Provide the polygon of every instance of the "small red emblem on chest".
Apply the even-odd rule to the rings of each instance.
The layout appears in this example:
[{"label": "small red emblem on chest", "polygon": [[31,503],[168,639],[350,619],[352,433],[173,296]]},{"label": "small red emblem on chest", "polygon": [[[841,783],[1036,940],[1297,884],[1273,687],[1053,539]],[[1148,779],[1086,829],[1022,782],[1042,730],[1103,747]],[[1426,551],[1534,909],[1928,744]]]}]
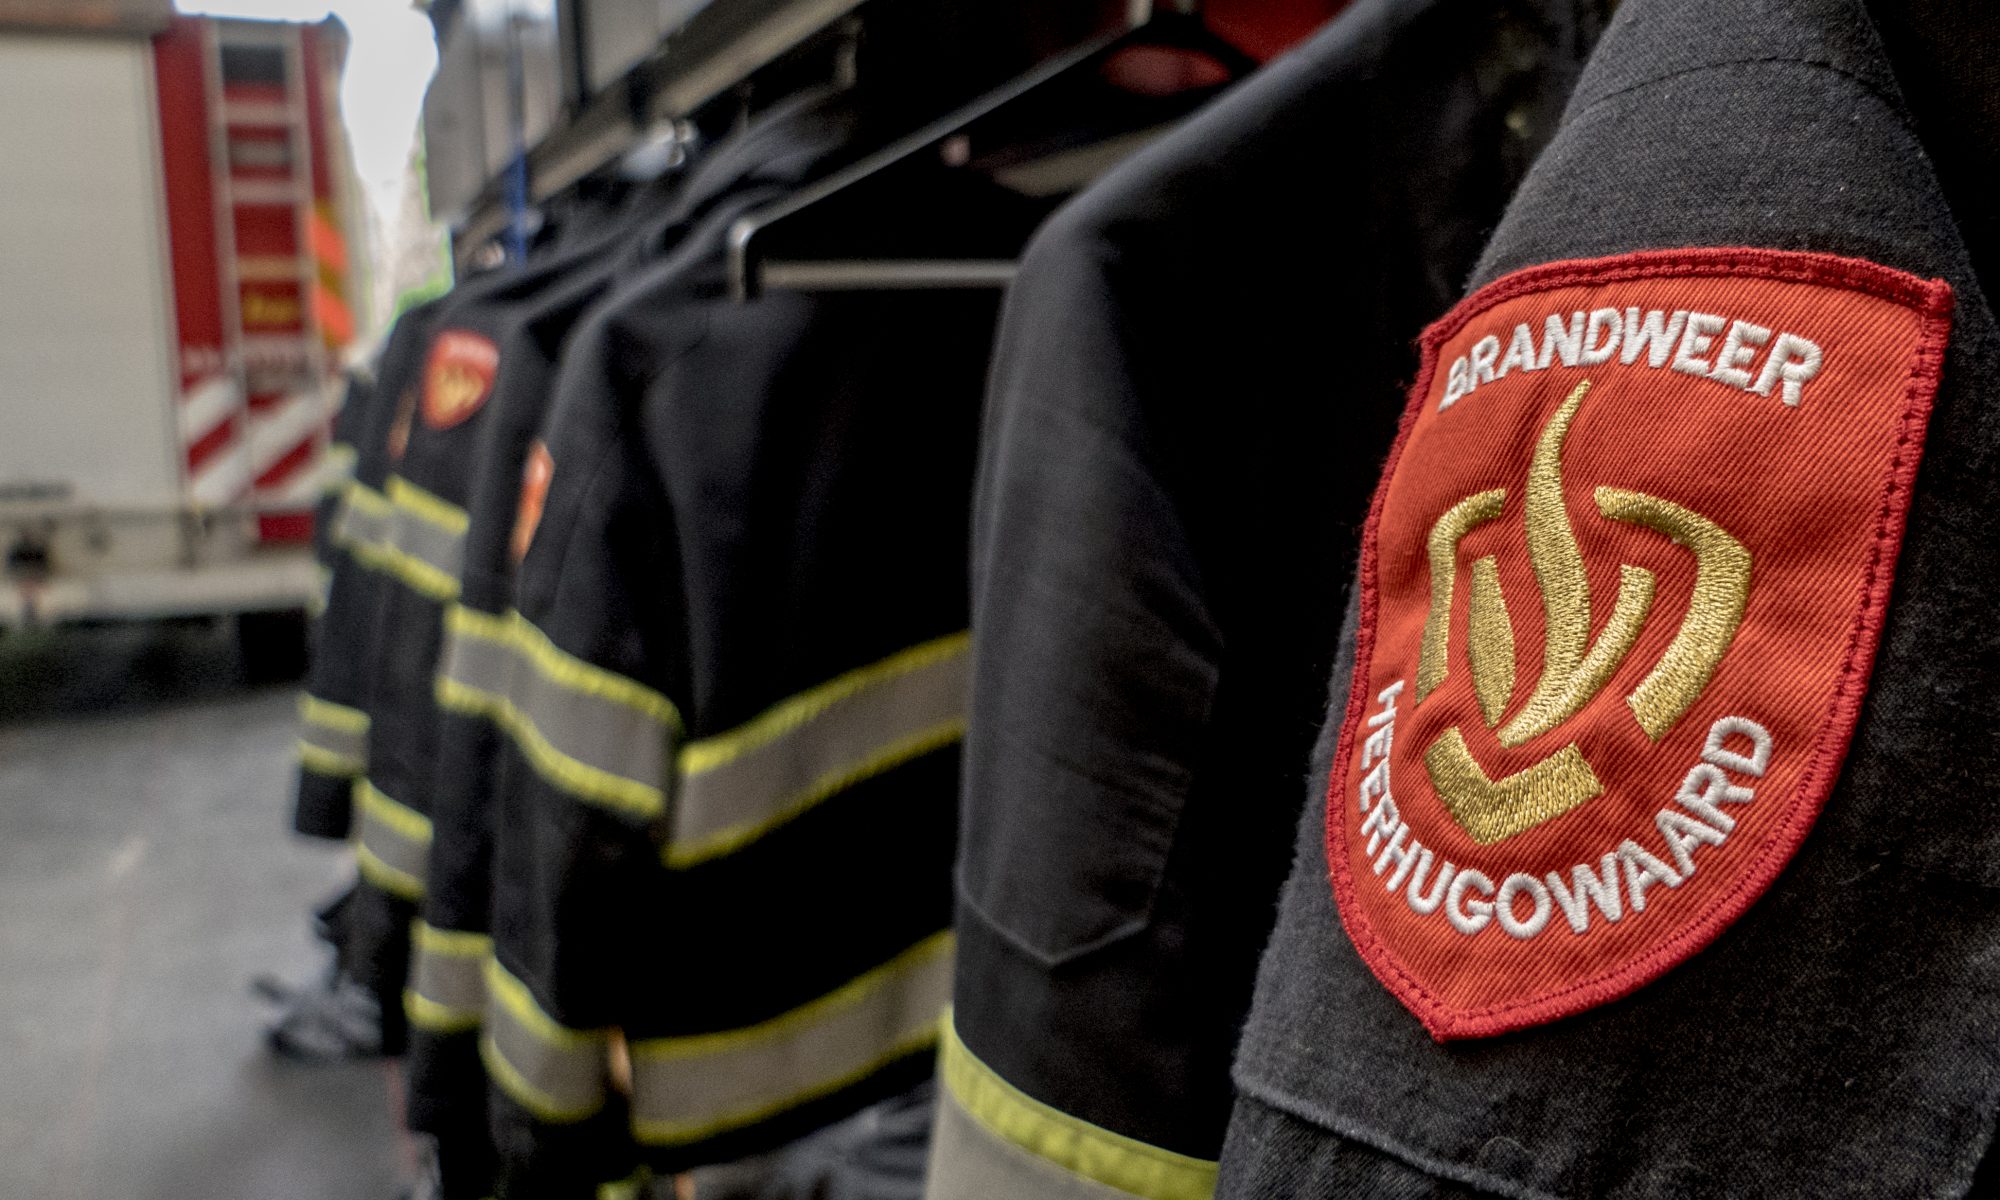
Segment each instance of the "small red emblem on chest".
[{"label": "small red emblem on chest", "polygon": [[433,344],[426,368],[422,409],[425,424],[434,430],[448,429],[465,421],[483,405],[492,391],[500,354],[494,341],[478,334],[457,330],[448,330],[439,334]]},{"label": "small red emblem on chest", "polygon": [[1699,249],[1532,267],[1482,289],[1424,334],[1422,370],[1365,530],[1355,675],[1328,789],[1328,858],[1341,919],[1369,966],[1438,1039],[1490,1035],[1560,1018],[1629,993],[1704,947],[1771,885],[1816,818],[1838,773],[1867,682],[1948,331],[1950,288],[1872,264],[1804,253]]}]

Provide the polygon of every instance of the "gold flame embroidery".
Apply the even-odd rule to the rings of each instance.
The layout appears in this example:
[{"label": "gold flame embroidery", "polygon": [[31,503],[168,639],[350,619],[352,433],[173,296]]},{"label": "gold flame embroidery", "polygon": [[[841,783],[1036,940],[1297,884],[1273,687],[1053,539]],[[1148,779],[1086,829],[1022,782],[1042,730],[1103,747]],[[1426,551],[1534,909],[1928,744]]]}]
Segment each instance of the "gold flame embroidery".
[{"label": "gold flame embroidery", "polygon": [[[1541,595],[1544,629],[1542,669],[1528,698],[1505,724],[1500,724],[1515,691],[1516,665],[1511,618],[1493,555],[1472,562],[1468,600],[1467,657],[1480,713],[1502,747],[1514,748],[1561,727],[1603,689],[1635,645],[1650,611],[1657,587],[1651,571],[1621,563],[1614,610],[1594,641],[1590,638],[1590,583],[1563,497],[1562,447],[1591,382],[1584,380],[1570,392],[1539,434],[1523,491],[1523,515],[1530,562]],[[1602,517],[1655,530],[1693,553],[1697,575],[1686,616],[1660,660],[1626,699],[1635,719],[1650,739],[1660,740],[1686,712],[1710,681],[1741,623],[1750,587],[1751,557],[1741,543],[1708,518],[1656,497],[1612,487],[1597,487],[1593,498]],[[1449,813],[1477,842],[1485,845],[1524,832],[1603,793],[1602,785],[1574,741],[1521,771],[1493,780],[1479,767],[1460,729],[1445,730],[1425,753],[1426,768]],[[1452,506],[1433,524],[1427,543],[1432,592],[1419,652],[1416,699],[1421,704],[1448,676],[1450,628],[1459,544],[1471,530],[1502,515],[1507,492],[1503,487],[1480,492]]]}]

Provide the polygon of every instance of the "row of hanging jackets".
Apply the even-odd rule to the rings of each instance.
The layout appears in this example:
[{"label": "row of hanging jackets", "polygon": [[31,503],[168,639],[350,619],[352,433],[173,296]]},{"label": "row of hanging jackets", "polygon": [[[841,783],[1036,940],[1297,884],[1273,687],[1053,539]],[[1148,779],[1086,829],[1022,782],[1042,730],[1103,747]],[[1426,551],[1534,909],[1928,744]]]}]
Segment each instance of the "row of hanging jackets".
[{"label": "row of hanging jackets", "polygon": [[[303,714],[300,829],[353,837],[365,887],[344,917],[343,956],[379,992],[407,991],[410,1124],[439,1138],[448,1195],[564,1196],[767,1152],[938,1077],[925,1195],[937,1200],[1145,1196],[1969,1195],[2000,1104],[1995,754],[2000,652],[1991,621],[1994,412],[1980,391],[2000,351],[1978,268],[1989,251],[1974,168],[1994,158],[1993,109],[1962,105],[1980,42],[1848,0],[1521,2],[1365,0],[1098,181],[1041,227],[1004,302],[968,291],[725,294],[729,225],[880,142],[863,94],[802,95],[609,222],[406,314],[341,420],[359,454],[329,537],[330,587]],[[927,178],[940,225],[1020,216],[1011,194],[942,167]]]}]

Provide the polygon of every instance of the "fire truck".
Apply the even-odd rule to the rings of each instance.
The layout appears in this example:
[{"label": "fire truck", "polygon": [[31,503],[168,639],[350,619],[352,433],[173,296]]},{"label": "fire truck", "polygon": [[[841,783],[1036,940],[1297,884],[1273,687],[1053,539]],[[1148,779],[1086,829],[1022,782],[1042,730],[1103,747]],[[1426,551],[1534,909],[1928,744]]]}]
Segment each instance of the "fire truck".
[{"label": "fire truck", "polygon": [[236,615],[246,642],[293,637],[319,586],[311,551],[313,508],[344,467],[328,436],[344,349],[356,336],[349,217],[356,191],[336,102],[346,38],[341,26],[176,17],[168,0],[0,0],[0,363],[0,629],[85,620]]}]

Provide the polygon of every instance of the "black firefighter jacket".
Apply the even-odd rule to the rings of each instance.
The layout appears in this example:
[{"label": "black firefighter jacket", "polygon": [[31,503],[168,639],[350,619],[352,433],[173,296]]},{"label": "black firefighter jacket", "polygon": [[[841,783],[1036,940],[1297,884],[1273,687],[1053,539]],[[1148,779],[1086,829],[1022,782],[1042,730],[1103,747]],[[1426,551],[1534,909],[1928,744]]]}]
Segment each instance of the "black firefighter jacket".
[{"label": "black firefighter jacket", "polygon": [[[949,875],[966,661],[965,535],[979,398],[996,307],[990,292],[774,294],[739,305],[724,292],[724,236],[735,218],[878,139],[865,98],[842,95],[786,113],[772,135],[794,149],[786,173],[747,172],[668,259],[589,318],[565,354],[545,443],[549,475],[516,577],[515,608],[488,632],[482,654],[454,654],[449,686],[482,693],[507,735],[495,831],[493,949],[482,1052],[496,1087],[496,1128],[510,1196],[584,1195],[621,1162],[620,1141],[666,1170],[764,1150],[928,1075],[951,973]],[[984,189],[941,167],[914,207],[934,220],[1003,231]]]},{"label": "black firefighter jacket", "polygon": [[384,437],[389,467],[380,489],[386,515],[382,541],[365,559],[380,581],[374,587],[369,639],[355,649],[367,718],[367,770],[354,787],[356,855],[362,886],[345,910],[344,956],[351,972],[395,1007],[400,1003],[408,970],[412,919],[427,890],[439,716],[433,690],[444,608],[457,598],[468,520],[465,502],[494,414],[496,388],[519,367],[523,386],[511,391],[510,404],[540,405],[546,390],[536,387],[537,360],[510,361],[501,354],[512,330],[547,308],[587,306],[624,252],[635,222],[659,218],[665,184],[639,194],[628,211],[579,245],[553,246],[525,264],[477,277],[442,298],[431,321],[419,378]]},{"label": "black firefighter jacket", "polygon": [[[667,197],[644,193],[638,226],[622,235],[608,253],[568,271],[566,278],[515,313],[499,347],[503,367],[475,460],[468,496],[459,595],[445,610],[430,797],[432,832],[422,920],[417,927],[407,1003],[412,1028],[407,1111],[411,1127],[438,1135],[447,1149],[487,1142],[487,1079],[477,1048],[487,994],[496,777],[504,741],[488,689],[464,686],[461,680],[478,674],[480,656],[505,627],[512,604],[514,567],[527,530],[520,513],[538,511],[552,461],[535,436],[543,422],[570,337],[594,306],[616,304],[618,285],[642,280],[651,266],[669,254],[749,177],[784,181],[824,155],[819,147],[801,145],[767,122],[710,150]],[[492,1182],[477,1180],[478,1153],[465,1150],[446,1156],[446,1196],[486,1194]]]},{"label": "black firefighter jacket", "polygon": [[1417,330],[1447,307],[1516,182],[1549,131],[1597,26],[1588,5],[1363,3],[1092,188],[1035,238],[1008,301],[989,400],[974,537],[974,664],[958,872],[958,967],[928,1194],[936,1200],[1133,1195],[1169,1200],[1207,1195],[1232,1100],[1227,1072],[1281,885],[1365,499],[1392,434]]},{"label": "black firefighter jacket", "polygon": [[441,302],[435,299],[407,310],[393,327],[375,369],[372,387],[358,396],[353,389],[339,418],[341,439],[353,448],[353,471],[329,512],[323,563],[328,572],[324,603],[312,629],[310,666],[300,705],[299,767],[294,812],[294,828],[307,835],[343,840],[351,832],[351,797],[356,781],[367,773],[368,728],[365,663],[374,625],[383,548],[388,536],[389,506],[381,490],[390,469],[388,441],[397,413],[414,407],[430,330]]},{"label": "black firefighter jacket", "polygon": [[[1993,529],[2000,434],[1991,264],[1969,256],[1959,228],[1990,228],[1990,190],[1942,188],[1933,163],[1997,145],[1977,109],[1912,111],[1905,95],[1934,96],[1952,61],[1889,55],[1860,0],[1625,0],[1597,50],[1555,134],[1483,254],[1469,299],[1431,333],[1403,444],[1383,483],[1298,834],[1297,858],[1235,1070],[1241,1096],[1222,1161],[1221,1196],[1944,1197],[1971,1193],[2000,1091],[2000,744],[2000,662]],[[1992,41],[1939,28],[1933,44],[1990,56]]]}]

